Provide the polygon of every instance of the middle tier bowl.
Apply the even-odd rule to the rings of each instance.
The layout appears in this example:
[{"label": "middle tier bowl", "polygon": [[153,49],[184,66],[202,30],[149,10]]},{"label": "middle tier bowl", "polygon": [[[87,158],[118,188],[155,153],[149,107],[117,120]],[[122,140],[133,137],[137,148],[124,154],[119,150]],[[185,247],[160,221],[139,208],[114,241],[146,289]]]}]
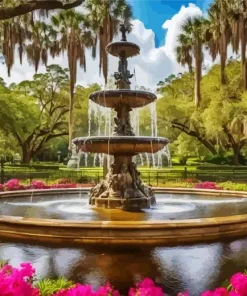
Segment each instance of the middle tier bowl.
[{"label": "middle tier bowl", "polygon": [[81,151],[85,152],[110,154],[111,155],[136,155],[140,153],[155,153],[164,148],[169,142],[168,138],[155,137],[151,137],[121,136],[123,137],[117,136],[111,137],[83,137],[74,139],[73,142]]},{"label": "middle tier bowl", "polygon": [[136,108],[145,106],[153,102],[157,99],[156,95],[150,92],[144,91],[133,90],[129,90],[125,89],[127,90],[113,90],[99,91],[92,93],[88,98],[97,104],[100,105],[104,107],[115,108],[120,105],[127,105],[131,107],[132,108]]}]

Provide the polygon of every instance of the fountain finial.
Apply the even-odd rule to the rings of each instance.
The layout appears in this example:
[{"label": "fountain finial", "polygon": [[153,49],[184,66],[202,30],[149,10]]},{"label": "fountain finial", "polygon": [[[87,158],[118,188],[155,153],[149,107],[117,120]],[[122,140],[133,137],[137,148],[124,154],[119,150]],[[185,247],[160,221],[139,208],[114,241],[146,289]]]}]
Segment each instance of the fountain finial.
[{"label": "fountain finial", "polygon": [[124,24],[120,24],[120,29],[118,30],[122,33],[122,37],[121,41],[127,41],[126,35],[126,31],[127,33],[129,31]]}]

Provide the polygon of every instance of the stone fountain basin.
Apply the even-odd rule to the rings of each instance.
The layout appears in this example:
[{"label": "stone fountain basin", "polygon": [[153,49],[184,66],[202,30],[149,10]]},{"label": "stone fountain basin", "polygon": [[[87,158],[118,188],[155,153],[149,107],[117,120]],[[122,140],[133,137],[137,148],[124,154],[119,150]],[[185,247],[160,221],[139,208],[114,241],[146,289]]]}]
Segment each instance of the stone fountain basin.
[{"label": "stone fountain basin", "polygon": [[101,91],[93,92],[89,97],[89,99],[98,104],[104,107],[115,108],[119,106],[120,105],[127,105],[131,107],[132,108],[136,108],[143,107],[153,102],[157,99],[156,95],[150,92],[144,91],[133,90],[129,90],[125,89],[127,90],[113,90]]},{"label": "stone fountain basin", "polygon": [[109,44],[106,48],[106,52],[110,53],[112,55],[117,57],[121,56],[121,55],[124,50],[126,58],[133,57],[139,54],[140,52],[140,47],[137,45],[131,42],[125,41],[117,41],[119,42],[114,42]]},{"label": "stone fountain basin", "polygon": [[81,151],[85,152],[98,153],[103,153],[113,155],[136,155],[140,153],[155,153],[164,148],[169,142],[168,138],[154,137],[144,137],[122,136],[123,137],[117,136],[112,137],[83,137],[74,139],[73,142],[75,144],[79,147]]}]

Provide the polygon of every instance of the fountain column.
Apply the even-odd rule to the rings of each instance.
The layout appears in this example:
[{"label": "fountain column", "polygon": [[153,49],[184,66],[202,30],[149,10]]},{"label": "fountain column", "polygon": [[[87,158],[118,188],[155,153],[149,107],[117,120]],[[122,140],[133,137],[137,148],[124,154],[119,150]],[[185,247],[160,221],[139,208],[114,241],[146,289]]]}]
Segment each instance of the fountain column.
[{"label": "fountain column", "polygon": [[153,102],[157,99],[155,95],[149,92],[143,91],[131,90],[131,84],[130,80],[133,76],[128,69],[128,58],[138,55],[140,50],[139,46],[133,43],[127,41],[126,36],[127,29],[124,25],[120,25],[120,30],[122,37],[121,41],[109,44],[106,49],[108,53],[119,58],[118,69],[114,74],[116,90],[109,90],[96,92],[90,95],[90,99],[101,106],[114,109],[116,113],[114,120],[114,131],[112,136],[108,137],[91,137],[74,139],[74,143],[84,152],[103,153],[114,156],[114,160],[105,178],[91,190],[89,200],[90,204],[100,207],[111,208],[119,208],[129,210],[148,208],[155,202],[154,194],[150,186],[143,183],[141,179],[141,175],[132,159],[132,158],[140,153],[155,153],[162,149],[169,143],[168,139],[155,137],[139,137],[134,134],[130,119],[130,113],[133,108],[140,108]]}]

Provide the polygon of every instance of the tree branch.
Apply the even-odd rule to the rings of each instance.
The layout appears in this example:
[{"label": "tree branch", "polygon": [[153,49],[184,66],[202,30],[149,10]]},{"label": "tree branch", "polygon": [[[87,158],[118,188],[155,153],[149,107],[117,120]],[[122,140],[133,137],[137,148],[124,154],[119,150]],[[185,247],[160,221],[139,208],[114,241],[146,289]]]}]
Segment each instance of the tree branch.
[{"label": "tree branch", "polygon": [[190,136],[194,137],[204,145],[212,154],[216,155],[217,153],[217,152],[213,144],[211,143],[199,134],[200,133],[192,130],[191,130],[186,126],[184,124],[173,121],[172,122],[172,127],[175,128],[176,128]]},{"label": "tree branch", "polygon": [[41,9],[46,10],[62,9],[65,10],[69,9],[74,8],[80,5],[85,1],[83,0],[76,0],[70,3],[65,4],[61,1],[57,0],[33,0],[25,4],[21,4],[15,7],[11,8],[12,7],[4,8],[0,8],[0,20],[4,20],[23,15],[33,11]]}]

